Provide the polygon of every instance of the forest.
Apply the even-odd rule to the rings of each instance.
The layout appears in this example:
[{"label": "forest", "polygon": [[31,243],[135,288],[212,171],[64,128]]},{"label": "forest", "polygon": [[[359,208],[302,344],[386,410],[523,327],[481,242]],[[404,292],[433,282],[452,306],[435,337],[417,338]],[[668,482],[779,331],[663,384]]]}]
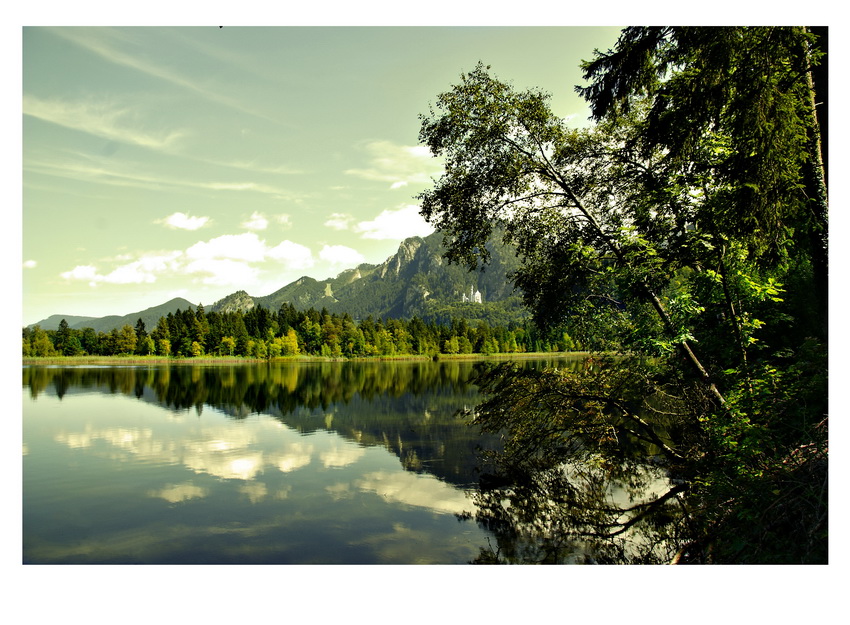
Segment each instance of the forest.
[{"label": "forest", "polygon": [[370,316],[356,322],[349,314],[328,313],[327,309],[299,311],[291,304],[283,304],[276,313],[260,305],[244,311],[206,313],[202,304],[195,309],[178,310],[161,318],[149,332],[141,318],[134,326],[127,325],[109,332],[97,332],[92,328],[72,329],[63,319],[57,330],[44,330],[38,326],[22,329],[22,352],[24,357],[91,356],[154,356],[189,358],[205,356],[232,356],[260,359],[300,356],[343,358],[405,356],[436,356],[440,354],[481,354],[567,351],[577,349],[577,345],[563,329],[541,332],[530,322],[491,326],[487,321],[468,322],[465,317],[451,317],[447,323],[425,322],[415,316],[410,319],[374,319]]}]

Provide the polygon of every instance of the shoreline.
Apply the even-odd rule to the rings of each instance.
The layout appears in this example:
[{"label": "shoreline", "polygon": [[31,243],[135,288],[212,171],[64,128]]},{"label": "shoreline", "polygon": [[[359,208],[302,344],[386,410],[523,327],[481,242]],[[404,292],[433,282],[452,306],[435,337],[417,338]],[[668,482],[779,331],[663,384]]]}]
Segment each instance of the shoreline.
[{"label": "shoreline", "polygon": [[126,366],[174,364],[181,365],[246,365],[288,363],[351,362],[436,361],[471,361],[492,360],[496,361],[525,360],[579,356],[586,356],[591,353],[583,350],[573,352],[534,352],[483,354],[440,354],[435,357],[426,355],[371,356],[349,358],[345,357],[293,356],[262,359],[232,356],[207,356],[184,358],[153,356],[72,356],[30,357],[22,358],[22,366],[53,366],[57,365],[74,366],[86,365],[105,366]]}]

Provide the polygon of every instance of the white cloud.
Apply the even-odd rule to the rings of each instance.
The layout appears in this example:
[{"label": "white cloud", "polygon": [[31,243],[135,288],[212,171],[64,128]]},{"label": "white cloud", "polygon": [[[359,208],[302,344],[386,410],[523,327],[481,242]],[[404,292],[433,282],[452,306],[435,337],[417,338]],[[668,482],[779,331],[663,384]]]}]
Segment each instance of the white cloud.
[{"label": "white cloud", "polygon": [[266,255],[266,245],[254,232],[235,235],[223,235],[209,240],[196,243],[186,250],[186,255],[192,259],[228,259],[253,262],[262,261]]},{"label": "white cloud", "polygon": [[[71,270],[60,274],[63,279],[88,282],[92,287],[102,283],[115,284],[148,284],[156,282],[161,276],[191,276],[201,284],[217,286],[239,286],[258,285],[266,263],[272,262],[289,270],[305,269],[314,266],[314,258],[309,247],[285,240],[272,248],[254,232],[232,235],[224,235],[195,243],[186,250],[121,256],[111,259],[111,263],[128,260],[102,273],[94,264],[78,265]],[[279,274],[279,266],[273,271]]]},{"label": "white cloud", "polygon": [[181,252],[168,252],[170,253],[145,255],[138,259],[116,268],[110,273],[103,277],[104,282],[116,284],[127,284],[152,283],[156,281],[157,274],[175,270],[179,267],[177,260],[180,256]]},{"label": "white cloud", "polygon": [[373,220],[359,222],[354,229],[361,234],[362,238],[383,240],[390,239],[402,239],[413,236],[427,236],[435,230],[419,213],[419,207],[415,205],[404,205],[394,210],[388,209],[383,211]]},{"label": "white cloud", "polygon": [[348,169],[344,173],[365,179],[391,183],[391,189],[399,188],[411,183],[427,184],[441,169],[438,159],[432,157],[428,148],[424,146],[407,146],[397,145],[388,141],[374,141],[365,145],[365,149],[370,155],[370,168]]},{"label": "white cloud", "polygon": [[70,271],[61,273],[60,275],[67,280],[75,280],[90,281],[95,282],[98,275],[96,267],[89,265],[77,265]]},{"label": "white cloud", "polygon": [[288,240],[285,240],[267,252],[267,256],[272,259],[285,263],[290,269],[302,269],[311,267],[314,263],[311,250],[305,246],[293,242]]},{"label": "white cloud", "polygon": [[33,260],[27,260],[23,262],[23,268],[29,269],[34,268],[37,266],[37,261]]},{"label": "white cloud", "polygon": [[[107,274],[100,274],[94,265],[79,265],[70,271],[59,274],[67,280],[73,280],[88,281],[91,286],[101,283],[116,284],[131,284],[152,283],[156,281],[158,274],[176,270],[179,266],[177,260],[180,256],[181,252],[168,252],[170,253],[145,255],[131,262],[120,265]],[[126,260],[126,254],[119,257]]]},{"label": "white cloud", "polygon": [[286,214],[279,214],[275,216],[275,219],[282,228],[287,229],[291,228],[292,224],[290,215]]},{"label": "white cloud", "polygon": [[171,228],[187,230],[191,231],[198,230],[209,222],[210,217],[195,217],[187,215],[181,212],[176,212],[167,217],[155,221],[155,223],[161,223]]},{"label": "white cloud", "polygon": [[265,230],[268,226],[269,220],[260,213],[255,211],[248,220],[242,222],[241,227],[251,230]]},{"label": "white cloud", "polygon": [[319,258],[336,266],[341,266],[352,267],[365,262],[365,257],[355,249],[341,245],[325,245],[319,253]]},{"label": "white cloud", "polygon": [[131,284],[152,283],[156,281],[156,276],[151,272],[144,269],[139,262],[120,266],[102,278],[103,282],[115,284]]}]

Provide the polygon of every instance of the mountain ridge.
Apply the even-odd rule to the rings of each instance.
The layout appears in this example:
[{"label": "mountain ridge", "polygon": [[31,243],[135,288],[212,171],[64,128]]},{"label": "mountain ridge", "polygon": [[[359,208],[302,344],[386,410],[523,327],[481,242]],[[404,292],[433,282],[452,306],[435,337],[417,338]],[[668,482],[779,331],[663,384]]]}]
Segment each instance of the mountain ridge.
[{"label": "mountain ridge", "polygon": [[[507,310],[508,317],[525,317],[524,311],[509,276],[519,263],[514,249],[493,238],[487,245],[491,258],[488,264],[476,271],[468,271],[465,267],[449,264],[445,259],[441,233],[436,232],[424,237],[410,237],[401,242],[396,253],[377,265],[366,263],[341,271],[337,276],[321,280],[305,275],[264,296],[251,296],[242,288],[204,308],[208,312],[243,312],[257,306],[277,311],[285,303],[301,310],[312,308],[340,314],[347,313],[356,319],[379,317],[442,319],[455,315],[475,319],[495,315],[504,318]],[[126,324],[134,326],[140,317],[148,329],[155,326],[159,317],[187,308],[198,309],[196,305],[183,298],[174,298],[168,302],[134,313],[97,318],[54,315],[28,327],[38,325],[45,329],[56,329],[63,317],[74,330],[92,326],[96,331],[107,332]],[[464,303],[463,298],[471,290],[477,290],[482,294],[483,304]]]}]

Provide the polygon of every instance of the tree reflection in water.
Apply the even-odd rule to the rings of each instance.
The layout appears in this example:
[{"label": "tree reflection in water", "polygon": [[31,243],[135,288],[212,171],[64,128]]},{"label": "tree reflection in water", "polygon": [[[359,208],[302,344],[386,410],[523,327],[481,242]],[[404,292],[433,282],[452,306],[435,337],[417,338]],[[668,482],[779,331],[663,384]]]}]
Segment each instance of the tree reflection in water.
[{"label": "tree reflection in water", "polygon": [[33,399],[46,392],[59,396],[81,392],[120,393],[176,411],[193,410],[200,416],[208,406],[238,420],[261,414],[276,419],[302,435],[328,429],[363,446],[381,446],[397,456],[404,469],[418,473],[427,472],[454,485],[469,489],[476,484],[475,450],[479,445],[496,444],[496,436],[481,436],[457,415],[458,410],[477,403],[477,388],[469,381],[476,365],[471,362],[448,361],[444,362],[419,361],[415,362],[347,362],[222,365],[164,365],[109,367],[24,367],[23,382]]},{"label": "tree reflection in water", "polygon": [[476,519],[494,533],[497,543],[481,551],[477,563],[668,563],[687,541],[688,523],[683,496],[686,482],[682,480],[686,450],[674,450],[668,445],[670,431],[677,431],[676,440],[688,440],[683,428],[686,418],[677,399],[667,396],[645,368],[634,364],[627,368],[612,366],[610,362],[578,369],[520,370],[508,364],[484,373],[476,381],[488,397],[471,416],[484,432],[501,432],[504,449],[483,454],[479,492],[473,497],[477,506]]}]

